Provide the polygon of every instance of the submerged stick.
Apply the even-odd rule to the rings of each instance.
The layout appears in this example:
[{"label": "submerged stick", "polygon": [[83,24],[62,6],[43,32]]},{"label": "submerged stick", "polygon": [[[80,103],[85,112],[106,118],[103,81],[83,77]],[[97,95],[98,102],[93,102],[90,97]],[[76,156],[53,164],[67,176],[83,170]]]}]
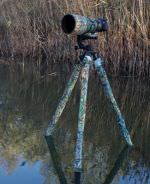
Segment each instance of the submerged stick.
[{"label": "submerged stick", "polygon": [[55,127],[67,103],[72,91],[73,90],[78,78],[80,72],[81,66],[79,63],[78,65],[76,65],[67,84],[64,92],[62,97],[61,98],[59,103],[52,118],[49,123],[45,133],[46,136],[52,135],[55,129]]},{"label": "submerged stick", "polygon": [[121,113],[117,103],[115,99],[109,82],[105,70],[102,65],[102,60],[99,58],[94,61],[94,62],[96,70],[99,76],[103,86],[104,90],[105,93],[111,103],[114,110],[116,114],[117,118],[117,122],[120,128],[122,134],[126,142],[129,146],[133,146],[133,144],[130,137],[129,133],[126,127],[125,121]]}]

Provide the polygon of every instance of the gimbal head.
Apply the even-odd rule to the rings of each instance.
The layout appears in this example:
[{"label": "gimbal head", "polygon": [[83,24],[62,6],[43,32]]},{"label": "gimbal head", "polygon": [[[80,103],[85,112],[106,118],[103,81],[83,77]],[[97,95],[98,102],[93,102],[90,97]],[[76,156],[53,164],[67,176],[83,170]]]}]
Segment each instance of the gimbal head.
[{"label": "gimbal head", "polygon": [[76,51],[78,49],[89,50],[88,47],[89,49],[89,45],[85,45],[83,42],[83,41],[88,40],[96,40],[97,38],[97,33],[86,33],[88,34],[78,35],[77,36],[77,42],[78,46],[75,46]]}]

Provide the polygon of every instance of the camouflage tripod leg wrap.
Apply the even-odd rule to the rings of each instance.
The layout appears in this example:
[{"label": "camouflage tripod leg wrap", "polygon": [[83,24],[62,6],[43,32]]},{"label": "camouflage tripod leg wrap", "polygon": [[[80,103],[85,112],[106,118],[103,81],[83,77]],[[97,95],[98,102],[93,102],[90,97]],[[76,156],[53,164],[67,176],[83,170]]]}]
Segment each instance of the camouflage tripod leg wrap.
[{"label": "camouflage tripod leg wrap", "polygon": [[76,65],[74,69],[68,82],[63,95],[60,100],[60,101],[52,118],[48,125],[47,130],[46,128],[45,136],[48,136],[53,134],[55,127],[66,105],[66,103],[67,103],[73,89],[76,83],[81,69],[81,65],[79,64],[77,65]]},{"label": "camouflage tripod leg wrap", "polygon": [[111,87],[108,80],[107,75],[102,65],[102,60],[99,58],[94,61],[95,67],[99,76],[101,81],[104,88],[104,91],[106,95],[110,101],[112,105],[114,110],[115,110],[117,118],[117,123],[118,123],[122,134],[126,142],[129,146],[133,146],[128,130],[127,130],[124,118],[123,118],[119,108],[115,99],[113,95]]},{"label": "camouflage tripod leg wrap", "polygon": [[90,62],[92,61],[92,57],[87,55],[86,55],[83,60],[84,66],[82,67],[81,74],[81,91],[80,102],[78,118],[78,122],[77,139],[75,153],[75,157],[74,166],[75,172],[81,172],[82,168],[82,164],[83,140],[84,128],[85,124],[86,106],[87,95],[88,85],[89,72]]}]

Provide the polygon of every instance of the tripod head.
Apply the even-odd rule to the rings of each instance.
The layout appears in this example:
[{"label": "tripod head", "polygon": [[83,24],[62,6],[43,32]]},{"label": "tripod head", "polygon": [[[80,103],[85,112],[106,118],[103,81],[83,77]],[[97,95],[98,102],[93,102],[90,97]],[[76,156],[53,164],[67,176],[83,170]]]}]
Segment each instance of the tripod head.
[{"label": "tripod head", "polygon": [[88,33],[81,35],[77,35],[77,44],[79,44],[75,46],[75,50],[79,50],[80,49],[84,51],[80,56],[80,58],[81,62],[86,54],[87,54],[92,56],[94,60],[98,57],[99,54],[93,51],[93,49],[91,45],[92,44],[85,44],[84,41],[91,40],[97,40],[98,36],[97,33]]},{"label": "tripod head", "polygon": [[76,50],[81,49],[88,51],[92,50],[90,45],[85,45],[83,42],[87,40],[97,40],[97,33],[88,33],[81,35],[77,35],[77,44],[79,45],[75,46],[75,48]]}]

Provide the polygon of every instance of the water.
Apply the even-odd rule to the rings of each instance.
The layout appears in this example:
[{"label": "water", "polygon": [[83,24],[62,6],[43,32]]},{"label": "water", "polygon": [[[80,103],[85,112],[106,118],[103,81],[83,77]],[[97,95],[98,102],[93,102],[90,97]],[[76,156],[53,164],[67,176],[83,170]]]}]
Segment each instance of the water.
[{"label": "water", "polygon": [[[31,67],[11,67],[1,65],[0,68],[0,183],[5,184],[22,184],[26,183],[31,184],[59,184],[58,174],[56,170],[60,164],[58,159],[52,161],[45,140],[43,136],[43,132],[47,125],[48,121],[53,113],[59,98],[63,91],[70,74],[66,66],[62,67],[54,66],[49,70],[49,75],[41,78],[37,72],[31,72]],[[82,183],[87,184],[150,184],[150,156],[149,152],[150,148],[150,95],[149,97],[150,88],[148,80],[142,81],[137,79],[123,78],[118,79],[114,78],[110,79],[114,94],[125,117],[129,131],[131,132],[135,147],[132,151],[126,148],[120,135],[114,114],[111,109],[109,104],[102,91],[102,87],[95,77],[91,77],[89,84],[86,125],[85,129],[84,150],[84,173],[82,177]],[[52,149],[55,156],[59,156],[61,160],[61,166],[68,183],[73,183],[74,177],[72,165],[74,157],[74,152],[76,136],[77,120],[79,97],[79,84],[77,84],[74,91],[64,112],[58,123],[57,129],[54,136],[54,141],[57,153]]]}]

